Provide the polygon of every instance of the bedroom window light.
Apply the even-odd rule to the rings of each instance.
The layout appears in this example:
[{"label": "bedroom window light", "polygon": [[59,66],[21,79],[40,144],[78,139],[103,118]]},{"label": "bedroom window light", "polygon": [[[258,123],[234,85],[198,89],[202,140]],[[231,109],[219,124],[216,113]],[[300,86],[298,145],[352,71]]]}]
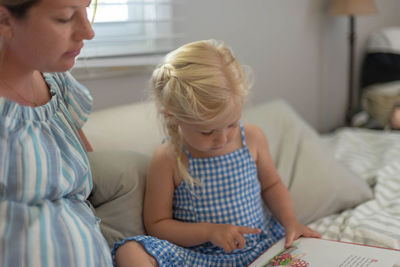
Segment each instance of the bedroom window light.
[{"label": "bedroom window light", "polygon": [[[91,40],[86,42],[84,47],[76,63],[76,68],[95,67],[104,67],[120,65],[148,65],[155,64],[158,59],[174,48],[178,35],[174,30],[173,24],[177,19],[173,17],[173,4],[177,3],[173,0],[98,0],[97,7],[94,18],[93,28],[95,32],[95,37]],[[94,8],[92,4],[88,9],[88,17],[93,18]]]}]

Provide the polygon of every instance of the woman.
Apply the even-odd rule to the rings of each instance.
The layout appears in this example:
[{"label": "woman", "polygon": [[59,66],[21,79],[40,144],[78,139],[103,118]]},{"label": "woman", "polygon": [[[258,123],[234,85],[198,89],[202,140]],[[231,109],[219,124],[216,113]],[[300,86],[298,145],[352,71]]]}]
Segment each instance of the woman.
[{"label": "woman", "polygon": [[91,0],[0,0],[0,36],[1,40],[0,57],[0,249],[0,266],[111,266],[112,264],[108,246],[99,229],[98,221],[86,201],[92,187],[92,179],[86,151],[92,150],[81,129],[90,111],[92,100],[88,90],[81,85],[66,71],[72,68],[85,40],[92,39],[94,34],[85,12]]}]

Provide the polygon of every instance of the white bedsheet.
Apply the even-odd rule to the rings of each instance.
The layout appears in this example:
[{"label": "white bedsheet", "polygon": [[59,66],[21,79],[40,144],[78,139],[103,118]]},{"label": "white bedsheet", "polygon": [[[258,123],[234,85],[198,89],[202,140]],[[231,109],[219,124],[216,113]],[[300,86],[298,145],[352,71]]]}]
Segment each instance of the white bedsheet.
[{"label": "white bedsheet", "polygon": [[373,199],[363,203],[352,209],[346,210],[340,213],[324,217],[310,224],[311,227],[321,233],[324,238],[386,247],[400,249],[400,132],[389,132],[373,130],[353,128],[342,128],[332,133],[323,137],[327,144],[332,148],[335,158],[351,170],[366,180],[373,189],[374,193]]}]

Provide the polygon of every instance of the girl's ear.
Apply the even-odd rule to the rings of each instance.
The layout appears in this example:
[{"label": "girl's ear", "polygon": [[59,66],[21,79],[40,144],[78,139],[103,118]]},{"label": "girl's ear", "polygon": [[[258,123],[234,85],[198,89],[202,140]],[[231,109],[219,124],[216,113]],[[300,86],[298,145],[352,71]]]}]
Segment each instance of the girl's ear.
[{"label": "girl's ear", "polygon": [[12,17],[10,12],[9,11],[5,6],[1,5],[0,6],[0,36],[5,37],[3,38],[8,38],[12,37],[12,32],[11,21]]},{"label": "girl's ear", "polygon": [[168,112],[164,110],[163,109],[162,113],[165,119],[166,120],[173,124],[177,124],[177,120],[176,120],[175,116],[174,116]]}]

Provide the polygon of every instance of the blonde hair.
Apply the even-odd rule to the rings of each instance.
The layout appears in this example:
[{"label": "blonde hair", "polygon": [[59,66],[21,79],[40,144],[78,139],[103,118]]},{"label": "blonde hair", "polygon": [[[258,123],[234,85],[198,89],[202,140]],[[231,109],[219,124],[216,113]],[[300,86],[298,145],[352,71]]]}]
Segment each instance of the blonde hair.
[{"label": "blonde hair", "polygon": [[190,176],[187,169],[181,162],[182,146],[182,138],[179,133],[178,125],[168,118],[170,116],[179,121],[184,123],[200,125],[206,125],[218,119],[220,115],[232,109],[234,103],[243,103],[250,89],[250,82],[247,73],[233,55],[231,49],[226,46],[224,42],[213,40],[203,40],[184,45],[168,54],[163,62],[153,71],[152,80],[152,93],[160,114],[169,114],[163,117],[163,124],[176,154],[178,173],[192,188],[199,181]]}]

